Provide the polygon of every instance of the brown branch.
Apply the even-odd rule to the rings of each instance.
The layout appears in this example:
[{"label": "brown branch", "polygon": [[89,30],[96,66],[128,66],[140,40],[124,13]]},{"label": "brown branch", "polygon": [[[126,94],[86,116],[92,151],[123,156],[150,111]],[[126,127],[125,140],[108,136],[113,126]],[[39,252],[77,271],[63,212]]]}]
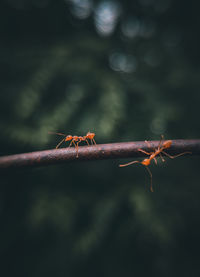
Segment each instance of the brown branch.
[{"label": "brown branch", "polygon": [[[152,147],[152,149],[148,147],[144,141],[138,141],[136,142],[113,143],[111,144],[102,144],[90,146],[83,146],[78,148],[78,157],[76,157],[76,152],[74,147],[41,151],[12,155],[0,157],[0,168],[3,169],[19,168],[49,165],[53,164],[64,163],[72,161],[94,160],[111,159],[122,158],[141,157],[146,155],[138,151],[138,148],[141,148],[146,151],[153,151],[158,145],[159,141],[149,141]],[[167,153],[175,155],[176,154],[187,151],[191,152],[193,154],[200,155],[200,140],[173,140],[172,144]]]}]

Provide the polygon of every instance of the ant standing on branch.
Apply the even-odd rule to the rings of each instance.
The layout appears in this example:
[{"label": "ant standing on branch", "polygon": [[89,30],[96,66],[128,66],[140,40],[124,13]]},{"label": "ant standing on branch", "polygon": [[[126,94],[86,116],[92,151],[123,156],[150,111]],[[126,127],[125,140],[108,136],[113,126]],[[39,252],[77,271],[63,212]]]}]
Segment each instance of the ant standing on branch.
[{"label": "ant standing on branch", "polygon": [[[159,155],[163,163],[165,161],[161,153],[162,153],[172,159],[188,153],[189,154],[191,154],[191,152],[184,152],[177,155],[172,156],[165,152],[164,150],[170,148],[172,143],[172,140],[163,141],[165,136],[161,135],[161,139],[159,143],[157,148],[155,148],[153,152],[148,152],[143,150],[139,148],[138,151],[143,153],[149,156],[149,158],[145,158],[144,160],[140,161],[134,161],[124,164],[119,165],[119,167],[123,167],[128,166],[135,163],[139,163],[145,166],[149,174],[151,179],[150,190],[152,192],[153,192],[152,179],[152,174],[149,168],[148,167],[153,159],[155,163],[157,166],[157,156]],[[149,142],[147,141],[145,141],[145,142],[149,148],[152,148]]]},{"label": "ant standing on branch", "polygon": [[88,145],[88,146],[90,145],[88,141],[89,139],[91,143],[91,145],[95,144],[96,146],[96,143],[94,139],[95,135],[95,133],[88,132],[85,136],[77,136],[67,135],[62,133],[48,132],[51,134],[56,134],[62,136],[64,136],[64,138],[57,144],[56,149],[58,149],[60,145],[64,142],[66,142],[71,141],[69,145],[69,148],[72,144],[74,145],[77,152],[76,157],[78,157],[78,146],[80,142],[85,141]]}]

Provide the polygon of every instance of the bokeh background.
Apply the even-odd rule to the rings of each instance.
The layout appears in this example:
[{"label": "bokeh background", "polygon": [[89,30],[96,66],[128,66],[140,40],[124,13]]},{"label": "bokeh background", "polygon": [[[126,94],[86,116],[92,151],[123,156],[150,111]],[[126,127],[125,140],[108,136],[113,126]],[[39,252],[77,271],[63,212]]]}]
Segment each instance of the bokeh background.
[{"label": "bokeh background", "polygon": [[[0,156],[55,148],[61,137],[47,134],[49,130],[75,135],[85,135],[88,131],[95,132],[97,143],[122,142],[126,141],[159,139],[162,133],[168,139],[181,139],[199,138],[200,66],[199,6],[198,1],[162,0],[131,0],[119,1],[101,0],[97,1],[87,0],[1,0],[0,8]],[[118,164],[129,160],[119,160],[84,162],[75,162],[62,165],[8,172],[1,172],[0,197],[0,232],[1,276],[62,276],[200,276],[200,250],[199,157],[185,156],[179,158],[152,166],[154,193],[149,192],[149,177],[144,168],[136,165],[119,169]]]}]

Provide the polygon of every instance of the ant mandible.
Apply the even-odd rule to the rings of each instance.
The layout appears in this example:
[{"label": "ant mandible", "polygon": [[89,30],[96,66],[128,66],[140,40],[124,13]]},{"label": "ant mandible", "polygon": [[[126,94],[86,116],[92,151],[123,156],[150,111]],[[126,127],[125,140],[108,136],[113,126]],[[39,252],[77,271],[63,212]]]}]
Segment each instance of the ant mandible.
[{"label": "ant mandible", "polygon": [[[154,152],[150,152],[144,151],[145,150],[139,148],[138,151],[143,153],[149,156],[149,158],[146,158],[141,161],[134,161],[124,164],[119,165],[119,167],[123,167],[128,166],[135,163],[139,163],[145,166],[150,176],[151,182],[150,187],[150,191],[153,192],[152,179],[152,174],[148,166],[149,166],[152,160],[154,160],[154,161],[157,166],[157,161],[156,157],[159,155],[162,161],[162,162],[166,162],[161,154],[162,153],[172,159],[173,159],[182,155],[187,154],[191,154],[191,152],[184,152],[173,156],[168,154],[163,150],[170,148],[172,144],[172,140],[167,140],[163,142],[165,136],[161,135],[161,139],[159,143],[157,148],[154,149]],[[150,142],[146,141],[145,142],[150,149],[151,147]]]},{"label": "ant mandible", "polygon": [[80,142],[85,141],[88,145],[88,146],[90,145],[88,141],[88,138],[91,142],[92,145],[94,143],[96,146],[96,143],[94,139],[95,135],[95,133],[91,133],[89,132],[85,135],[87,136],[75,136],[63,134],[64,133],[48,132],[51,134],[56,134],[62,136],[64,136],[64,139],[63,139],[57,144],[56,149],[58,149],[60,145],[64,142],[71,141],[69,145],[69,147],[73,144],[74,144],[76,151],[77,152],[76,157],[78,157],[78,146]]}]

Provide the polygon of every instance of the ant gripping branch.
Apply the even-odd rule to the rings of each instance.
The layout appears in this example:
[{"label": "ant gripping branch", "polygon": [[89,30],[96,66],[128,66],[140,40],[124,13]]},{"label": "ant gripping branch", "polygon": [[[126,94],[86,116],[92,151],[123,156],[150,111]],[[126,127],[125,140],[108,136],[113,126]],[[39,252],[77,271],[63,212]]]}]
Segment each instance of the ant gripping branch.
[{"label": "ant gripping branch", "polygon": [[94,139],[95,135],[95,133],[88,132],[84,138],[86,138],[86,142],[88,138],[89,139],[90,139],[92,145],[94,143],[96,146],[96,143]]},{"label": "ant gripping branch", "polygon": [[[153,152],[148,152],[141,149],[138,149],[138,151],[143,153],[149,156],[149,158],[145,158],[144,160],[140,161],[134,161],[124,164],[119,165],[119,167],[123,167],[128,166],[135,163],[139,163],[145,166],[150,176],[151,182],[150,187],[150,191],[153,192],[152,179],[152,174],[148,166],[149,166],[152,160],[154,160],[154,161],[157,166],[157,156],[159,155],[162,161],[162,162],[166,162],[161,154],[162,153],[168,157],[172,159],[173,159],[182,155],[187,154],[191,154],[191,152],[184,152],[177,155],[172,156],[165,152],[164,150],[170,148],[172,143],[172,140],[169,140],[163,141],[165,136],[161,135],[161,139],[159,143],[157,148],[155,148]],[[150,142],[146,141],[145,142],[150,149],[151,147]]]},{"label": "ant gripping branch", "polygon": [[62,133],[48,132],[51,134],[56,134],[62,136],[64,136],[64,138],[57,144],[56,149],[58,149],[61,144],[65,141],[65,142],[70,141],[71,141],[69,145],[69,147],[73,144],[75,147],[77,153],[76,157],[78,157],[78,146],[80,142],[85,141],[88,145],[88,146],[90,145],[88,141],[88,138],[91,142],[92,145],[94,143],[96,146],[96,143],[94,139],[95,135],[95,133],[91,133],[89,132],[85,135],[87,136],[77,136],[67,135]]}]

